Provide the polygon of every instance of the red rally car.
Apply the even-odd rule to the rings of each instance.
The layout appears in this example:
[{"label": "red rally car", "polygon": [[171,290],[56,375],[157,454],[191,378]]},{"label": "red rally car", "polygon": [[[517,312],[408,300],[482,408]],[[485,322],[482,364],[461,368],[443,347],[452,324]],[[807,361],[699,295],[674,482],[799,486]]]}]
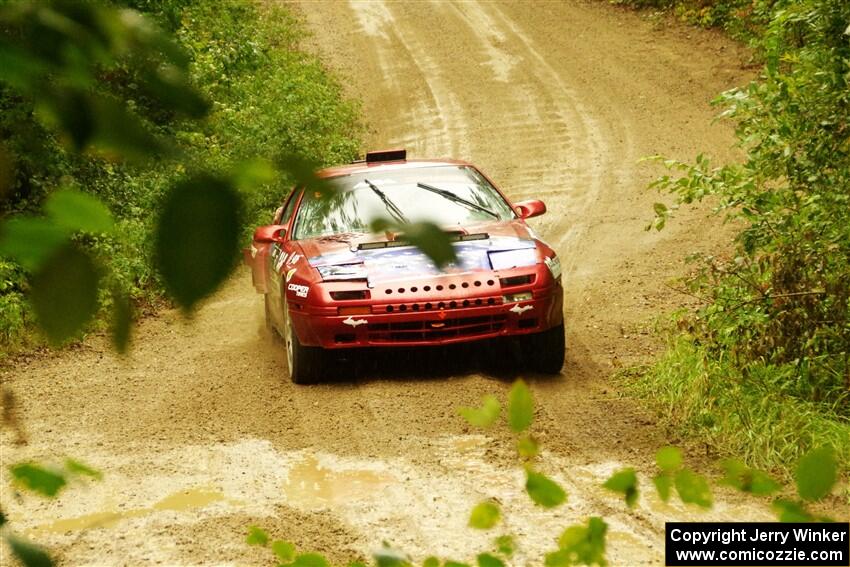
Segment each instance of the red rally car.
[{"label": "red rally car", "polygon": [[[369,153],[364,161],[322,170],[316,175],[328,181],[335,191],[318,191],[296,186],[276,214],[272,225],[256,228],[251,248],[245,252],[256,290],[264,295],[267,325],[284,338],[290,377],[297,384],[321,381],[339,349],[370,347],[420,347],[502,338],[518,341],[523,359],[531,371],[558,374],[563,366],[565,351],[561,265],[553,249],[536,237],[524,220],[547,212],[543,201],[531,200],[511,204],[496,186],[472,164],[453,160],[407,160],[404,149]],[[440,271],[422,252],[405,240],[404,234],[371,232],[369,223],[378,216],[403,222],[434,221],[451,236],[458,260]]]}]

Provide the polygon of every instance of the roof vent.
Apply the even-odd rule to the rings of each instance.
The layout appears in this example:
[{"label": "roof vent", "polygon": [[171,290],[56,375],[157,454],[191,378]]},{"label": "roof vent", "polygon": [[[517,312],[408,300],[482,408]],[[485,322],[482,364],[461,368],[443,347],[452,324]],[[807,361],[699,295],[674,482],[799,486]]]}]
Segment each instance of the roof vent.
[{"label": "roof vent", "polygon": [[406,149],[392,149],[367,152],[366,159],[367,164],[381,162],[404,161],[406,160]]}]

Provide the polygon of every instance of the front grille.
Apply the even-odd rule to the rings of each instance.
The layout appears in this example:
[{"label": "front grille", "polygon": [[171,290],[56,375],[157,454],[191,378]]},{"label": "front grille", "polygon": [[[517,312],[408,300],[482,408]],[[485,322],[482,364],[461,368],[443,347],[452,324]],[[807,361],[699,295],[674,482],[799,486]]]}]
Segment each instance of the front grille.
[{"label": "front grille", "polygon": [[450,309],[492,306],[502,304],[504,299],[500,296],[492,297],[477,297],[458,299],[439,298],[429,301],[424,301],[408,303],[400,303],[372,305],[372,313],[398,313],[428,311],[438,311]]},{"label": "front grille", "polygon": [[416,321],[381,323],[372,323],[367,326],[369,340],[373,342],[410,342],[436,340],[489,334],[499,331],[504,328],[507,317],[501,314],[497,315],[439,319],[434,319],[423,321]]}]

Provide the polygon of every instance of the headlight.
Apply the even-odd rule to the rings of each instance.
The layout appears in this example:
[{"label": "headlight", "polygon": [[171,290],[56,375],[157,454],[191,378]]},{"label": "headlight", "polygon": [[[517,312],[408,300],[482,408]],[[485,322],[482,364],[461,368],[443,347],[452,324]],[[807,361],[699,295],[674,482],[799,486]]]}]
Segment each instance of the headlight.
[{"label": "headlight", "polygon": [[559,258],[555,257],[547,257],[543,259],[552,274],[553,279],[558,280],[561,278],[562,271],[561,264]]},{"label": "headlight", "polygon": [[532,300],[533,296],[532,292],[528,291],[526,292],[516,293],[503,296],[503,303],[511,303]]},{"label": "headlight", "polygon": [[525,248],[512,250],[493,252],[488,253],[492,269],[498,270],[529,266],[536,264],[538,260],[537,248]]}]

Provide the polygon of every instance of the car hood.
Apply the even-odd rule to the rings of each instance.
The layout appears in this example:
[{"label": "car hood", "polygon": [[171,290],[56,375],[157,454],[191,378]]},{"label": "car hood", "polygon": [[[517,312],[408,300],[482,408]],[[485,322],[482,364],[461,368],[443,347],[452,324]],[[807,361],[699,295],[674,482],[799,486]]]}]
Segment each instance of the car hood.
[{"label": "car hood", "polygon": [[361,234],[338,235],[298,241],[303,253],[311,266],[317,269],[324,281],[357,280],[367,279],[370,287],[384,282],[450,273],[468,272],[510,268],[535,264],[538,260],[535,237],[521,220],[495,223],[484,223],[466,227],[457,233],[458,241],[454,242],[457,261],[441,270],[420,250],[412,246],[395,244],[392,235],[376,234],[369,235]]}]

